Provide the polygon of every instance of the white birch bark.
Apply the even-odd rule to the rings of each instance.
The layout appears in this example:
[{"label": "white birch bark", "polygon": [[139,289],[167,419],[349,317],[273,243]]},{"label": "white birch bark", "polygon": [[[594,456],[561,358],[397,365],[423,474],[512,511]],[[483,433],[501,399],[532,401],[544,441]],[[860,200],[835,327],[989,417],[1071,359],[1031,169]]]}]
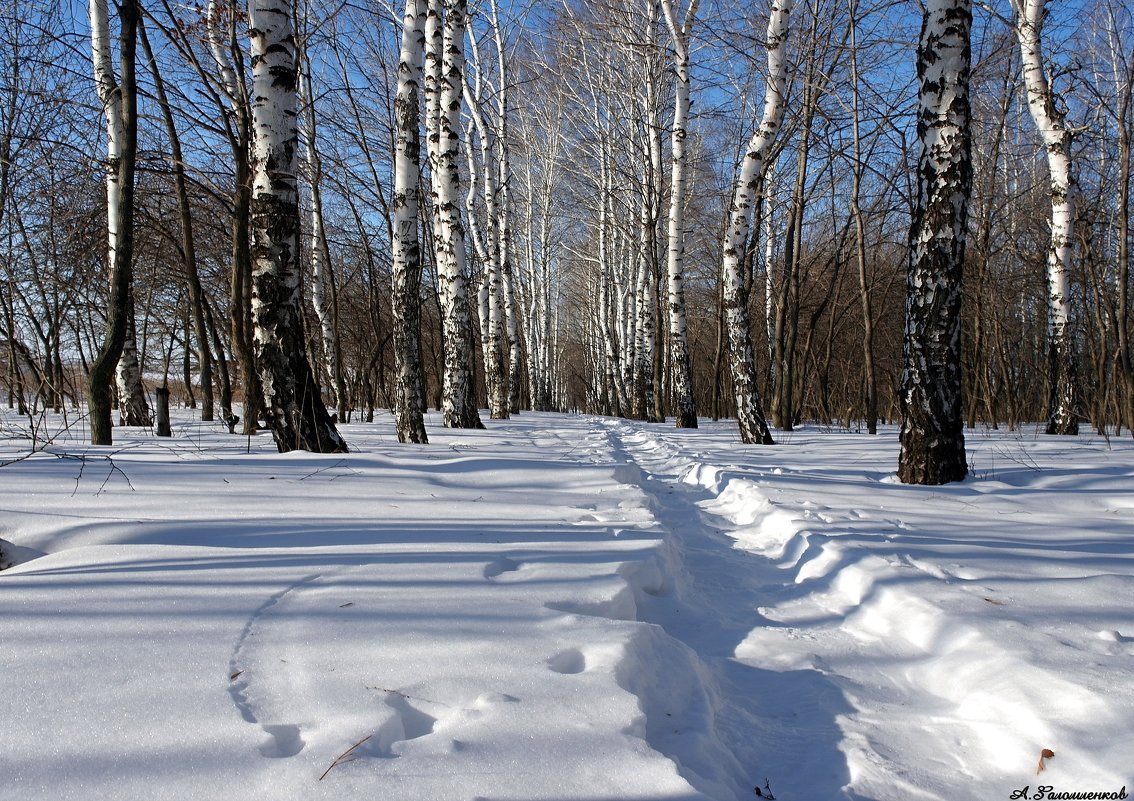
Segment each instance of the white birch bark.
[{"label": "white birch bark", "polygon": [[219,31],[219,20],[222,18],[218,0],[210,0],[207,13],[206,38],[210,51],[219,74],[222,88],[234,111],[238,111],[239,99],[241,95],[241,91],[232,61],[224,43],[221,39]]},{"label": "white birch bark", "polygon": [[665,423],[664,391],[666,387],[666,373],[673,374],[665,369],[668,354],[666,345],[672,338],[658,336],[658,329],[662,324],[660,318],[664,311],[658,297],[665,279],[662,273],[663,265],[667,264],[668,240],[658,232],[662,214],[663,192],[662,182],[663,168],[662,128],[656,104],[650,102],[649,147],[652,180],[649,187],[650,235],[653,241],[653,247],[649,257],[650,300],[651,304],[650,312],[654,337],[650,344],[653,373],[649,382],[653,389],[653,396],[648,404],[652,409],[652,420]]},{"label": "white birch bark", "polygon": [[[466,202],[470,236],[484,271],[478,294],[485,378],[491,419],[507,419],[509,415],[508,376],[505,369],[503,348],[502,243],[500,235],[501,217],[498,206],[499,188],[497,183],[496,154],[482,108],[482,81],[477,44],[473,41],[473,67],[466,71],[464,94],[471,121],[465,132],[470,181]],[[483,186],[482,198],[484,203],[487,231],[480,231],[476,203],[479,186]],[[480,160],[478,164],[473,145],[474,129],[479,147]]]},{"label": "white birch bark", "polygon": [[684,227],[686,184],[686,143],[690,105],[690,34],[700,0],[691,0],[682,21],[677,19],[671,0],[661,0],[674,51],[675,83],[675,104],[671,140],[671,176],[668,227],[668,302],[677,428],[697,428],[697,420],[685,309],[684,278]]},{"label": "white birch bark", "polygon": [[[209,0],[205,30],[206,40],[219,77],[222,93],[227,100],[234,124],[230,136],[234,167],[232,235],[232,261],[229,291],[229,317],[233,346],[241,367],[241,380],[243,395],[244,433],[250,435],[258,430],[261,389],[255,363],[255,349],[251,316],[251,270],[250,241],[251,173],[250,156],[252,135],[249,100],[243,66],[237,70],[236,28],[235,21],[238,11],[235,0],[225,3]],[[221,36],[222,21],[226,27],[226,37]],[[231,416],[231,408],[224,411]]]},{"label": "white birch bark", "polygon": [[[136,33],[140,10],[136,2],[124,2],[118,6],[121,29],[120,41],[121,83],[115,73],[107,0],[92,0],[89,5],[92,64],[96,87],[107,124],[107,157],[106,190],[107,214],[107,261],[110,287],[105,335],[88,375],[88,398],[92,445],[112,445],[111,384],[127,342],[135,339],[132,324],[133,200],[134,168],[136,152],[136,94],[134,72]],[[125,411],[131,395],[128,390],[120,396]]]},{"label": "white birch bark", "polygon": [[250,18],[252,74],[252,229],[253,291],[252,296],[253,336],[266,416],[278,449],[282,452],[299,449],[321,452],[345,452],[347,448],[325,407],[307,357],[300,301],[298,176],[297,75],[292,0],[252,0]]},{"label": "white birch bark", "polygon": [[1070,274],[1074,247],[1074,207],[1076,190],[1071,161],[1071,133],[1062,114],[1056,106],[1054,94],[1046,72],[1042,48],[1042,37],[1046,0],[1010,0],[1016,15],[1015,31],[1019,43],[1029,110],[1044,145],[1050,176],[1051,218],[1051,236],[1047,256],[1048,319],[1047,338],[1050,390],[1047,434],[1075,434],[1079,431],[1076,410],[1076,356],[1070,328],[1071,318]]},{"label": "white birch bark", "polygon": [[430,0],[426,29],[426,62],[427,126],[435,226],[435,251],[442,306],[445,361],[442,396],[444,424],[451,428],[482,428],[474,396],[472,349],[469,328],[468,273],[464,231],[459,208],[459,176],[460,114],[463,89],[464,49],[467,9],[467,0]]},{"label": "white birch bark", "polygon": [[497,153],[496,159],[498,174],[497,184],[499,192],[498,207],[497,244],[503,313],[504,333],[508,348],[507,394],[509,412],[519,413],[522,357],[517,321],[518,314],[512,255],[511,146],[509,131],[510,108],[509,103],[509,66],[504,32],[497,0],[490,0],[490,18],[496,51],[498,80],[496,90],[495,138]]},{"label": "white birch bark", "polygon": [[748,238],[753,205],[764,189],[765,166],[784,117],[788,80],[787,46],[790,17],[795,0],[773,0],[767,30],[768,74],[761,120],[748,145],[735,186],[723,247],[722,274],[727,327],[730,346],[730,360],[741,440],[746,443],[773,444],[756,383],[755,359],[752,345],[743,267],[744,253]]},{"label": "white birch bark", "polygon": [[153,421],[144,387],[142,370],[137,343],[137,332],[134,316],[134,303],[131,297],[127,304],[127,332],[122,351],[116,370],[116,380],[119,402],[120,426],[151,426]]},{"label": "white birch bark", "polygon": [[422,263],[419,236],[420,209],[419,192],[421,154],[419,96],[421,84],[425,41],[426,0],[406,0],[402,28],[395,107],[396,126],[394,191],[391,206],[392,215],[393,301],[395,360],[395,416],[399,441],[423,444],[428,442],[422,405],[424,380],[420,336],[421,287]]},{"label": "white birch bark", "polygon": [[635,318],[637,326],[635,338],[637,344],[635,374],[636,379],[635,402],[635,417],[653,421],[656,415],[653,379],[655,328],[655,303],[654,284],[650,252],[654,245],[650,233],[654,222],[648,202],[643,202],[640,212],[639,227],[640,242],[637,256],[636,301]]},{"label": "white birch bark", "polygon": [[[121,93],[113,65],[113,50],[110,36],[108,6],[106,0],[91,0],[90,9],[92,44],[92,56],[96,85],[107,123],[107,184],[108,264],[114,265],[119,257],[119,240],[122,221],[119,209],[123,198],[123,184],[118,167],[124,155],[127,133]],[[137,342],[131,286],[127,288],[125,336],[115,370],[121,425],[144,426],[152,424],[142,381],[142,372],[138,357]]]},{"label": "white birch bark", "polygon": [[321,158],[316,143],[317,130],[315,101],[310,59],[304,38],[299,48],[300,60],[298,96],[301,112],[302,138],[311,194],[310,225],[310,273],[312,306],[320,327],[324,368],[331,381],[334,401],[340,420],[345,420],[347,401],[336,324],[336,291],[328,241],[325,227],[322,194],[323,171]]},{"label": "white birch bark", "polygon": [[966,474],[961,387],[961,279],[964,260],[968,200],[971,186],[969,85],[970,59],[971,0],[930,0],[926,6],[918,54],[919,99],[918,133],[920,142],[917,199],[910,231],[903,369],[900,394],[903,421],[900,436],[899,478],[905,483],[936,485],[961,480]]}]

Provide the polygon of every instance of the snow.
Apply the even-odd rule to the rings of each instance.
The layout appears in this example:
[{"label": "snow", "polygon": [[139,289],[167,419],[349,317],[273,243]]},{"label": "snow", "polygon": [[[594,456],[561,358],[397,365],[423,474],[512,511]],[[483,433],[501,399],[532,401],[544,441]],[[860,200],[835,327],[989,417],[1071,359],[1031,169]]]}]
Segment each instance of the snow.
[{"label": "snow", "polygon": [[876,435],[804,428],[771,447],[740,446],[731,420],[694,430],[582,416],[527,414],[474,431],[449,431],[430,416],[430,446],[398,445],[391,420],[342,426],[350,455],[276,454],[269,437],[234,437],[181,411],[172,440],[117,428],[114,449],[88,447],[80,424],[31,456],[23,420],[4,416],[0,458],[0,550],[13,566],[0,573],[0,799],[483,799],[621,801],[755,798],[756,785],[783,801],[1009,798],[1013,792],[1115,792],[1134,783],[1134,441],[1088,436],[1053,438],[1032,430],[968,432],[971,479],[944,487],[909,487],[896,482],[897,430]]}]

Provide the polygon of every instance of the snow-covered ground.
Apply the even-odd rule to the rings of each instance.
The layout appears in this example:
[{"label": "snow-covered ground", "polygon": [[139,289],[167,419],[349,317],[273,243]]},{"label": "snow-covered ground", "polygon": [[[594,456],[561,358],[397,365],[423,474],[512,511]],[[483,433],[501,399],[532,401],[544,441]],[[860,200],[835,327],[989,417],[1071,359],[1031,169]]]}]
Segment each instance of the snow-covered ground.
[{"label": "snow-covered ground", "polygon": [[0,575],[0,799],[24,800],[317,799],[583,801],[744,800],[771,793],[781,801],[852,799],[981,801],[1134,788],[1134,441],[1095,437],[1049,438],[1026,432],[969,432],[972,478],[960,485],[910,488],[895,482],[896,438],[805,428],[771,448],[741,447],[729,421],[690,431],[618,420],[530,413],[474,431],[446,431],[430,417],[430,446],[399,446],[389,420],[343,426],[351,455],[276,454],[269,437],[236,438],[183,412],[171,440],[118,429],[114,449],[89,448],[80,424],[28,459],[27,420],[1,418],[0,547],[17,564]]}]

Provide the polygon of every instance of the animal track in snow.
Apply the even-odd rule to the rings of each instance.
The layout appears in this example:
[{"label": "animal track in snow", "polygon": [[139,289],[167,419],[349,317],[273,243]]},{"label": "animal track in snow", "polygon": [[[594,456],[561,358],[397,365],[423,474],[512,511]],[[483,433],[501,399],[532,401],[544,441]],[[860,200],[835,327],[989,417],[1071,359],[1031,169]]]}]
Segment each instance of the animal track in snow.
[{"label": "animal track in snow", "polygon": [[264,756],[270,758],[285,758],[297,755],[305,747],[305,741],[298,726],[287,724],[273,725],[269,724],[260,726],[268,736],[268,740],[259,747],[260,753]]},{"label": "animal track in snow", "polygon": [[506,573],[518,571],[521,567],[521,563],[515,561],[505,556],[501,556],[486,565],[483,571],[483,575],[486,580],[492,580]]},{"label": "animal track in snow", "polygon": [[581,673],[586,670],[586,658],[582,651],[573,648],[561,652],[550,658],[547,662],[549,668],[554,672],[562,674],[576,674]]},{"label": "animal track in snow", "polygon": [[285,758],[297,755],[306,746],[299,727],[291,724],[268,723],[261,720],[248,696],[248,690],[252,678],[243,664],[243,654],[244,648],[258,621],[289,594],[319,578],[319,574],[313,574],[303,578],[271,596],[255,610],[246,622],[235,644],[229,664],[230,683],[227,691],[244,720],[259,726],[269,737],[259,748],[261,754],[270,758]]}]

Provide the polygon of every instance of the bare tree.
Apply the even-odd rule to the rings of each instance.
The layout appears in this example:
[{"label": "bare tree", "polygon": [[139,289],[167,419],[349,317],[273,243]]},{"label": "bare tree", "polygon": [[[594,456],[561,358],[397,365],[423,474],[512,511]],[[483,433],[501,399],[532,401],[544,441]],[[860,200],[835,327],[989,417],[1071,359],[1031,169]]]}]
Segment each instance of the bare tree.
[{"label": "bare tree", "polygon": [[299,449],[321,452],[346,452],[347,447],[325,407],[307,357],[300,297],[300,260],[298,186],[297,71],[292,0],[254,0],[251,7],[252,113],[254,136],[252,147],[253,186],[252,199],[253,317],[255,328],[256,360],[264,393],[265,413],[278,449],[282,452]]},{"label": "bare tree", "polygon": [[753,206],[763,194],[768,159],[783,122],[787,98],[788,74],[787,45],[794,0],[772,0],[766,38],[768,71],[762,116],[750,140],[734,185],[724,242],[721,275],[724,286],[724,303],[730,351],[730,362],[741,442],[752,444],[775,444],[766,420],[758,386],[748,307],[748,283],[744,273],[745,253],[748,247]]},{"label": "bare tree", "polygon": [[862,151],[860,93],[858,26],[858,0],[849,0],[848,18],[849,30],[849,50],[851,70],[852,135],[853,147],[853,178],[850,202],[855,228],[855,256],[858,268],[860,302],[863,316],[863,353],[866,395],[866,420],[868,433],[876,435],[878,413],[877,382],[874,358],[874,319],[867,268],[865,220],[861,204],[862,180],[864,168]]},{"label": "bare tree", "polygon": [[139,36],[153,77],[156,96],[170,146],[170,163],[173,170],[181,231],[180,254],[187,282],[194,332],[196,339],[202,394],[201,420],[206,422],[214,420],[213,364],[206,321],[206,304],[198,266],[185,159],[162,74],[151,48],[146,29],[139,21]]},{"label": "bare tree", "polygon": [[435,252],[444,324],[444,386],[442,398],[444,425],[453,428],[482,428],[474,396],[465,237],[459,206],[459,172],[460,114],[464,80],[464,40],[467,21],[467,0],[430,0],[425,32],[426,125],[431,175],[435,244]]},{"label": "bare tree", "polygon": [[1078,430],[1076,376],[1077,357],[1071,329],[1071,298],[1070,275],[1074,251],[1075,197],[1076,190],[1072,167],[1071,150],[1072,136],[1062,111],[1058,108],[1054,91],[1047,74],[1042,47],[1042,38],[1046,0],[1010,0],[1015,14],[1015,31],[1019,43],[1029,110],[1043,142],[1050,174],[1051,236],[1047,258],[1048,308],[1047,345],[1050,388],[1047,434],[1076,434]]},{"label": "bare tree", "polygon": [[674,388],[676,399],[676,425],[680,428],[697,428],[697,417],[685,309],[684,268],[684,228],[686,195],[686,144],[688,120],[690,109],[690,36],[700,0],[690,0],[682,20],[678,20],[671,0],[662,0],[662,7],[670,34],[675,56],[675,102],[671,142],[671,174],[668,240],[668,256],[669,316]]},{"label": "bare tree", "polygon": [[421,351],[421,304],[420,289],[422,266],[419,232],[420,202],[420,89],[423,62],[427,0],[407,0],[403,19],[395,112],[397,121],[394,172],[395,183],[392,201],[393,225],[393,305],[395,352],[395,410],[398,437],[401,442],[427,443],[428,439],[424,424],[422,403],[424,378]]},{"label": "bare tree", "polygon": [[[320,328],[323,363],[330,381],[339,420],[346,420],[349,400],[343,373],[343,361],[339,338],[338,291],[326,227],[323,194],[324,173],[322,156],[317,143],[317,111],[308,34],[297,38],[300,83],[298,89],[301,112],[300,116],[307,176],[311,196],[310,233],[310,262],[311,300]],[[296,17],[296,29],[308,24],[309,4],[305,4],[301,15]]]},{"label": "bare tree", "polygon": [[108,141],[107,164],[108,253],[107,258],[110,276],[110,294],[105,335],[88,374],[88,407],[90,415],[91,444],[112,445],[111,382],[128,337],[133,266],[134,224],[134,186],[137,149],[137,94],[135,78],[136,41],[140,6],[130,0],[117,4],[119,20],[119,75],[115,76],[107,0],[90,0],[90,17],[94,74],[107,125]]},{"label": "bare tree", "polygon": [[940,484],[962,480],[967,473],[963,429],[960,319],[968,201],[971,190],[970,123],[969,101],[971,0],[931,0],[926,6],[918,52],[919,98],[918,134],[921,145],[918,172],[917,201],[911,226],[901,400],[903,420],[900,436],[899,479],[908,484]]}]

